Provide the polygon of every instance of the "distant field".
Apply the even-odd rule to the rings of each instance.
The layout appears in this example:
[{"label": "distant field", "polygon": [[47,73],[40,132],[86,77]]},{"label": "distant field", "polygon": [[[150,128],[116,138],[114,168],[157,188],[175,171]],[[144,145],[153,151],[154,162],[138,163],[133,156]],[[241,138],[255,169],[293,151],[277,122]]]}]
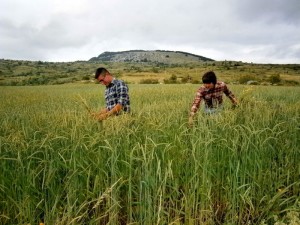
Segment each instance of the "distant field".
[{"label": "distant field", "polygon": [[244,84],[250,81],[254,81],[260,85],[300,86],[300,64],[258,64],[229,61],[221,61],[190,63],[183,63],[169,64],[158,62],[123,63],[119,62],[67,62],[63,63],[22,61],[4,60],[0,60],[0,86],[48,85],[55,84],[78,83],[89,83],[94,82],[94,73],[97,67],[106,67],[114,76],[119,77],[131,84],[137,84],[145,82],[145,79],[152,79],[151,82],[164,83],[172,83],[199,83],[204,72],[211,70],[215,71],[218,77],[223,80],[230,83]]},{"label": "distant field", "polygon": [[229,101],[225,98],[225,111],[218,115],[206,116],[199,112],[195,126],[190,129],[187,125],[188,112],[198,85],[192,84],[161,84],[153,85],[129,84],[133,115],[116,117],[100,123],[90,118],[80,99],[83,98],[92,109],[97,110],[104,105],[103,86],[92,84],[71,84],[35,86],[0,87],[0,116],[0,224],[37,224],[41,222],[58,225],[67,224],[205,224],[209,225],[220,224],[299,224],[300,200],[300,87],[229,85],[240,102],[240,106],[232,111]]}]

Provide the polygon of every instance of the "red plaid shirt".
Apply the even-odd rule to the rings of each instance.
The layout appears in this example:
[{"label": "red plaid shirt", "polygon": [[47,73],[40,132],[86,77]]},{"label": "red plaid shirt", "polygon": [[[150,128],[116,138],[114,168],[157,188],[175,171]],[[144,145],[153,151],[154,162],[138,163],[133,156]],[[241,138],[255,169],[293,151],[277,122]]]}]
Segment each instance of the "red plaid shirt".
[{"label": "red plaid shirt", "polygon": [[195,114],[198,110],[200,106],[201,101],[204,100],[205,102],[205,106],[208,108],[216,108],[223,104],[223,92],[230,99],[233,104],[234,102],[235,95],[228,89],[227,85],[223,82],[217,82],[214,88],[212,89],[208,89],[203,86],[200,87],[197,91],[191,109],[191,115]]}]

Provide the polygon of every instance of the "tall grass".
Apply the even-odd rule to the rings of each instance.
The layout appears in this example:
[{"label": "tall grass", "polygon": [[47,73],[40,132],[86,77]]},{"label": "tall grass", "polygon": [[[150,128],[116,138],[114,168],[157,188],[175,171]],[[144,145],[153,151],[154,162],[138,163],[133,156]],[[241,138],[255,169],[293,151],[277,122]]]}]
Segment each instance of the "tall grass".
[{"label": "tall grass", "polygon": [[199,113],[195,125],[191,128],[187,126],[188,113],[197,85],[130,85],[130,91],[133,115],[124,115],[99,123],[90,118],[83,104],[75,97],[79,94],[84,98],[91,108],[98,109],[104,104],[103,89],[100,85],[72,85],[68,86],[22,87],[2,87],[0,105],[0,167],[0,224],[37,224],[42,221],[48,224],[261,224],[290,223],[299,221],[300,199],[300,128],[300,89],[296,87],[257,87],[250,89],[245,86],[232,86],[233,91],[241,101],[239,109],[231,110],[227,99],[225,109],[221,114],[208,116]]}]

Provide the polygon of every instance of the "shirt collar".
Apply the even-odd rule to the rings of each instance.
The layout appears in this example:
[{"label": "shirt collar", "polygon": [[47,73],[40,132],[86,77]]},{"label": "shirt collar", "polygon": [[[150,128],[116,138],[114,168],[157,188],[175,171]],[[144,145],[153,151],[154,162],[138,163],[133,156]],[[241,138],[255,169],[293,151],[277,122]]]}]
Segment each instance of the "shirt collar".
[{"label": "shirt collar", "polygon": [[105,87],[109,88],[115,85],[117,80],[114,78],[113,78],[110,84],[107,86]]}]

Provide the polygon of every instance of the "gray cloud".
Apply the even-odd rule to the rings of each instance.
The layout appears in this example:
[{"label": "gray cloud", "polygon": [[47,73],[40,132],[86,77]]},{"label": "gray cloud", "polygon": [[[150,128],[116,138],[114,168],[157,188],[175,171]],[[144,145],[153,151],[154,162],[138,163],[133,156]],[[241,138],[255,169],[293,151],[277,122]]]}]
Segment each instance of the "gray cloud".
[{"label": "gray cloud", "polygon": [[245,21],[263,21],[270,25],[280,23],[286,24],[299,25],[300,21],[300,1],[296,0],[267,0],[263,1],[256,0],[252,1],[237,1],[237,4],[235,6],[237,15],[239,15],[239,18]]},{"label": "gray cloud", "polygon": [[67,0],[63,1],[55,0],[45,0],[38,3],[29,0],[25,3],[20,0],[1,0],[0,7],[6,9],[4,13],[0,15],[0,58],[54,61],[86,60],[105,51],[118,51],[134,49],[142,49],[149,50],[158,49],[186,51],[218,60],[232,60],[268,63],[300,63],[299,48],[300,32],[295,28],[299,26],[300,17],[299,13],[300,5],[299,0],[267,0],[262,2],[258,0],[247,0],[243,1],[233,0],[222,1],[212,0],[154,0],[150,1],[138,0],[125,1],[119,0]]}]

